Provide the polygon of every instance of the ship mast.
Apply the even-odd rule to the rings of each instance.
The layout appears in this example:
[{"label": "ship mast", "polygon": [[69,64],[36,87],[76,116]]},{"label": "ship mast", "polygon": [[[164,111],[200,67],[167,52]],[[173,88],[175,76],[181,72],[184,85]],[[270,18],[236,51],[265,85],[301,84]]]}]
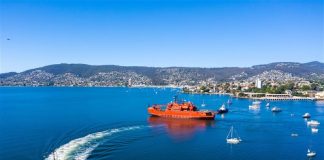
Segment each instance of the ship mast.
[{"label": "ship mast", "polygon": [[178,96],[176,94],[174,97],[174,102],[177,103]]}]

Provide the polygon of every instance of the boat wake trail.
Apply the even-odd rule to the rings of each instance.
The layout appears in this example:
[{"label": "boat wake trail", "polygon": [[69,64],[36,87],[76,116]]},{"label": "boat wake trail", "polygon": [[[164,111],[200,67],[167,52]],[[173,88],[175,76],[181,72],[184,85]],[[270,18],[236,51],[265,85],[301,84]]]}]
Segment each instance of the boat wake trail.
[{"label": "boat wake trail", "polygon": [[125,127],[107,130],[90,134],[83,137],[72,140],[69,142],[61,146],[53,151],[45,160],[71,160],[69,159],[78,160],[84,160],[88,158],[88,157],[95,148],[102,143],[105,138],[114,134],[127,131],[140,129],[144,127],[145,126],[133,126],[129,127]]}]

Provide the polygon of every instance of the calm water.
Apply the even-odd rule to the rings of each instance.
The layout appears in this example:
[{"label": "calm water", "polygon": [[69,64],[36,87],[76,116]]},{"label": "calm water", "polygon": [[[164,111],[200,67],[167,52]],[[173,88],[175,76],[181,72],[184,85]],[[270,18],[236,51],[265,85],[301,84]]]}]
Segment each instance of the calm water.
[{"label": "calm water", "polygon": [[[265,108],[265,102],[262,103],[260,111],[249,111],[248,106],[252,101],[241,99],[233,99],[233,103],[230,107],[230,112],[223,116],[217,115],[215,121],[172,120],[148,117],[146,109],[149,104],[164,104],[170,102],[173,96],[179,93],[178,89],[131,88],[50,88],[0,88],[0,159],[8,160],[17,159],[58,159],[62,158],[73,159],[195,159],[235,159],[246,160],[261,159],[268,160],[307,159],[306,152],[308,147],[317,152],[317,159],[324,159],[324,103],[308,101],[284,101],[271,102],[271,104],[282,108],[283,112],[275,114]],[[180,94],[180,98],[192,101],[202,109],[210,109],[215,110],[228,100],[228,96],[208,95],[190,95]],[[317,134],[312,134],[311,129],[301,117],[304,112],[310,112],[313,119],[322,123]],[[225,140],[229,129],[233,125],[243,140],[239,145],[228,145]],[[291,137],[291,133],[298,133],[299,137]],[[207,106],[203,108],[199,106],[204,101]]]}]

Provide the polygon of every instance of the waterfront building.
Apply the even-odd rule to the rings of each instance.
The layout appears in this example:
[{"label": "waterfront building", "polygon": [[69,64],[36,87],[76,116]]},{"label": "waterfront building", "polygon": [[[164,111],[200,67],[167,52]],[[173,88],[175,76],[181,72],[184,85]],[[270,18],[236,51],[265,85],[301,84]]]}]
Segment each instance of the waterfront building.
[{"label": "waterfront building", "polygon": [[288,98],[292,97],[291,94],[265,94],[265,97],[268,98]]},{"label": "waterfront building", "polygon": [[315,98],[318,100],[324,100],[324,91],[320,92],[318,92],[315,94]]},{"label": "waterfront building", "polygon": [[131,77],[128,81],[128,86],[131,87],[132,85],[132,81]]}]

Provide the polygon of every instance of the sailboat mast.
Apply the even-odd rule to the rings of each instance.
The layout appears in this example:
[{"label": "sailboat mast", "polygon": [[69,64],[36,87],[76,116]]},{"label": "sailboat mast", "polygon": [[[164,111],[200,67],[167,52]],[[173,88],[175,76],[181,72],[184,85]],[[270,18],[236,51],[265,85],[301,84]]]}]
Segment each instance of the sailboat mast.
[{"label": "sailboat mast", "polygon": [[233,136],[233,127],[232,125],[231,132],[231,139]]}]

